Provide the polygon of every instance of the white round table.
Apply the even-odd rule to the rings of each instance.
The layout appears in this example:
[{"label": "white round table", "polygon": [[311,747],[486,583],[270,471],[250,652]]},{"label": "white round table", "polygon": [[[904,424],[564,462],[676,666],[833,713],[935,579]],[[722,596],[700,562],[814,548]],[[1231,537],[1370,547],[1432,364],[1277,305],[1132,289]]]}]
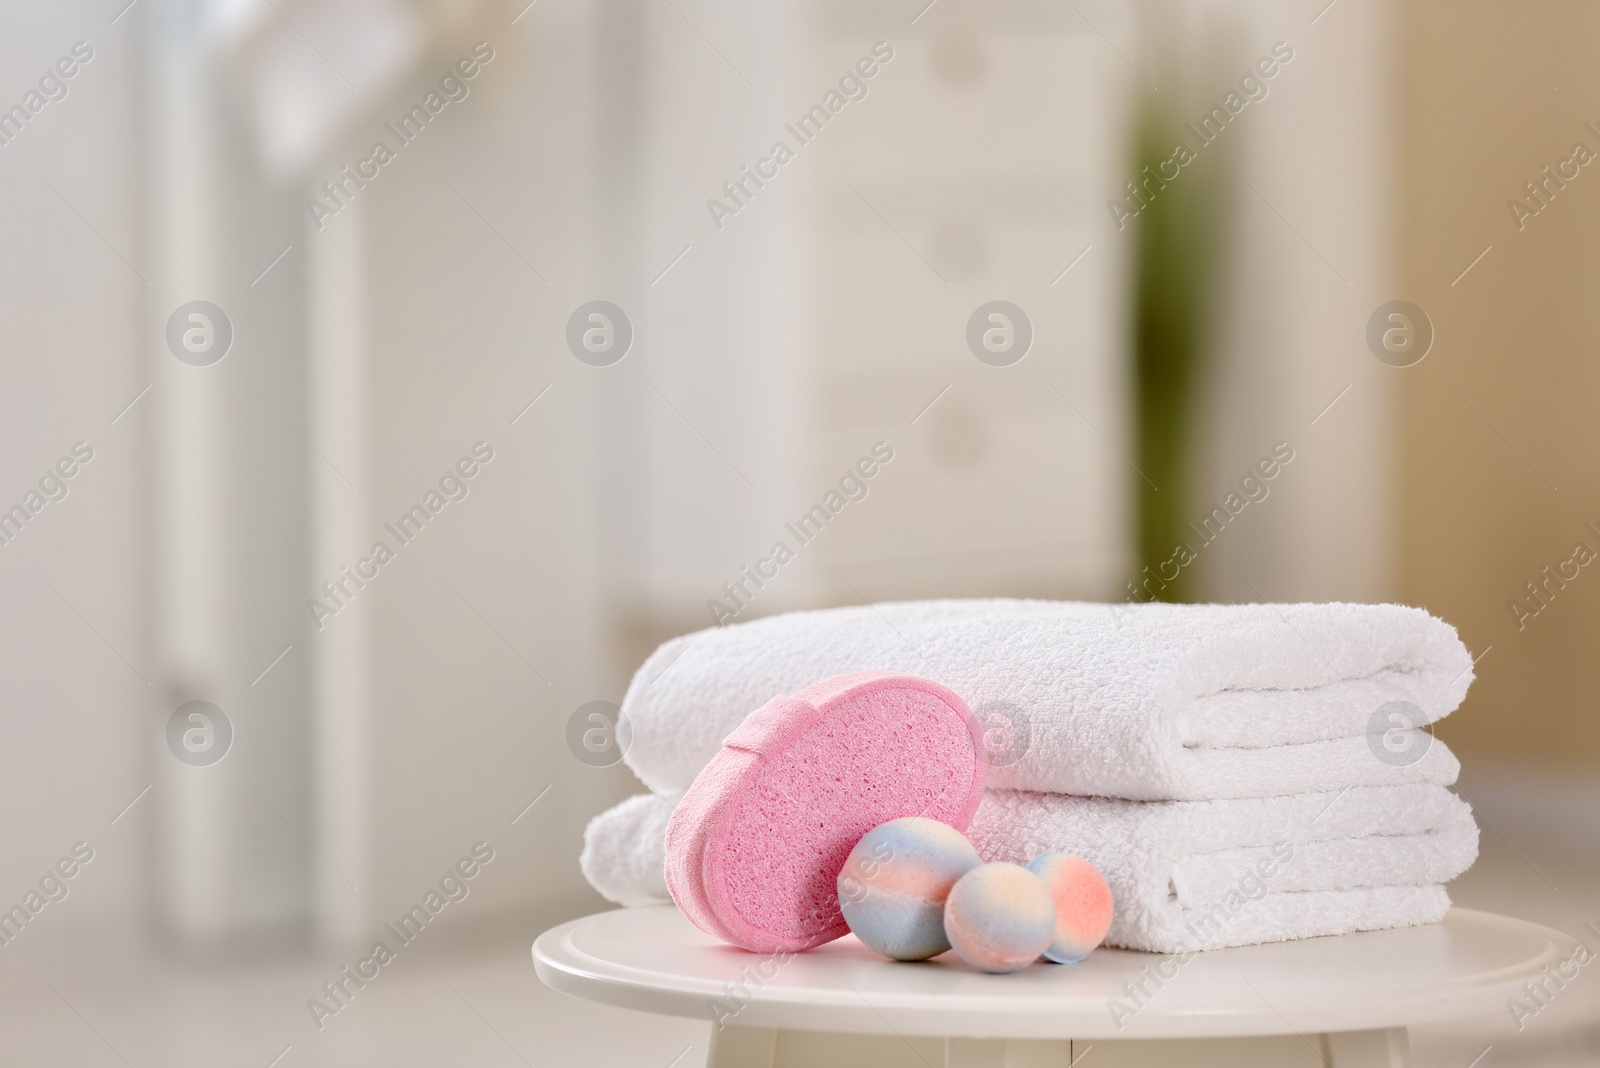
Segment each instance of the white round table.
[{"label": "white round table", "polygon": [[800,1065],[945,1068],[1068,1068],[1094,1046],[1092,1068],[1141,1068],[1152,1065],[1403,1068],[1410,1064],[1407,1025],[1503,1012],[1524,982],[1571,955],[1575,941],[1553,929],[1498,915],[1456,908],[1439,924],[1210,951],[1182,958],[1102,948],[1075,966],[1040,964],[1004,977],[976,973],[949,954],[918,965],[885,961],[850,936],[805,953],[764,957],[728,946],[696,930],[672,905],[603,912],[549,929],[533,943],[534,966],[544,983],[567,994],[629,1009],[705,1020],[712,1025],[711,1068],[793,1068]]}]

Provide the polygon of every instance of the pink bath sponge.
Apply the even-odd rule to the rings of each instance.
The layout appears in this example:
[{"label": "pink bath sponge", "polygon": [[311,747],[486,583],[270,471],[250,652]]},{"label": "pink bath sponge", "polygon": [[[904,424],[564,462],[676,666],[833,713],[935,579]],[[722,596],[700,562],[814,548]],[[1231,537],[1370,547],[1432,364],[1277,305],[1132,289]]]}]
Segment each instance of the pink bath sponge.
[{"label": "pink bath sponge", "polygon": [[836,880],[853,846],[871,829],[894,818],[923,816],[965,831],[980,800],[986,767],[968,706],[947,687],[911,675],[865,671],[833,678],[788,697],[776,697],[749,715],[692,784],[667,825],[665,874],[668,888],[679,909],[702,931],[755,953],[808,949],[844,935],[848,929],[839,907]]}]

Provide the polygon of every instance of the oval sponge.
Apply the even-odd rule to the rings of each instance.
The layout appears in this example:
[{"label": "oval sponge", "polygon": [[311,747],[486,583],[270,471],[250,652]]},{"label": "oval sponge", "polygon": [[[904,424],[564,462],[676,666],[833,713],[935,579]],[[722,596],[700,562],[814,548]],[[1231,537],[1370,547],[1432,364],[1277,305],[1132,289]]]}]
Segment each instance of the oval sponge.
[{"label": "oval sponge", "polygon": [[922,816],[965,830],[980,800],[986,766],[976,745],[971,712],[959,696],[936,682],[900,673],[866,672],[841,676],[773,700],[750,714],[691,785],[667,825],[665,874],[668,888],[679,909],[702,931],[753,952],[797,951],[832,941],[848,931],[839,907],[836,880],[853,846],[871,829],[896,818]]}]

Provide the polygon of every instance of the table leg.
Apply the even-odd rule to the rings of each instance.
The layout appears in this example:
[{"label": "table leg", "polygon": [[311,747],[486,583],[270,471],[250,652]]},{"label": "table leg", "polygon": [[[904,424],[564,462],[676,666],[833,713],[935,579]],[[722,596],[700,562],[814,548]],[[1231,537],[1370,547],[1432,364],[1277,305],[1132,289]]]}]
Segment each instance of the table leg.
[{"label": "table leg", "polygon": [[943,1046],[945,1068],[1071,1068],[1072,1052],[1070,1041],[947,1039],[908,1039],[902,1036],[858,1035],[729,1026],[713,1030],[706,1068],[811,1068],[820,1064],[838,1068],[920,1068],[939,1063],[939,1047]]},{"label": "table leg", "polygon": [[1320,1036],[1324,1056],[1331,1068],[1411,1068],[1412,1062],[1408,1036],[1405,1028],[1391,1028],[1383,1030],[1326,1033]]},{"label": "table leg", "polygon": [[[1103,1048],[1095,1055],[1105,1068],[1141,1068],[1172,1063],[1178,1057],[1197,1065],[1278,1065],[1304,1062],[1317,1068],[1413,1068],[1406,1029],[1394,1029],[1328,1033],[1308,1038],[1292,1036],[1246,1039],[1111,1041],[1095,1044],[1060,1041],[945,1038],[943,1068],[1068,1068],[1094,1044]],[[814,1064],[851,1065],[923,1065],[938,1062],[936,1052],[919,1053],[904,1037],[793,1032],[729,1025],[712,1032],[707,1068],[803,1068]]]},{"label": "table leg", "polygon": [[706,1068],[774,1068],[778,1030],[726,1025],[720,1028],[713,1027]]},{"label": "table leg", "polygon": [[[1408,1042],[1403,1028],[1393,1030],[1199,1039],[1099,1040],[1073,1043],[1073,1058],[1083,1061],[1083,1068],[1170,1068],[1176,1064],[1189,1068],[1403,1068],[1411,1068]],[[1058,1063],[1064,1068],[1069,1062],[1041,1061],[1041,1065]]]},{"label": "table leg", "polygon": [[1069,1068],[1072,1062],[1072,1042],[1065,1040],[1015,1040],[947,1038],[945,1042],[945,1068]]}]

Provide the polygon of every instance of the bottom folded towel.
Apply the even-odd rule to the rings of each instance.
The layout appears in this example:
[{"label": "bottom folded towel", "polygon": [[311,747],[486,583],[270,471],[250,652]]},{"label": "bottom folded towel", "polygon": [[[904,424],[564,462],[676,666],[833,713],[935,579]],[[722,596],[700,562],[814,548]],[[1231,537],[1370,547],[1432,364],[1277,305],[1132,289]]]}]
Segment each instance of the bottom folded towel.
[{"label": "bottom folded towel", "polygon": [[[1114,890],[1115,916],[1106,945],[1170,953],[1436,922],[1450,906],[1443,884],[1467,869],[1476,858],[1478,834],[1469,806],[1440,785],[1410,784],[1266,798],[1206,801],[1148,802],[1007,791],[988,791],[967,834],[985,860],[1024,862],[1048,850],[1076,853],[1098,866]],[[590,821],[580,864],[591,885],[608,899],[626,906],[669,901],[663,874],[665,826],[673,807],[664,799],[650,793],[631,798]]]},{"label": "bottom folded towel", "polygon": [[593,818],[587,826],[579,862],[582,873],[593,888],[609,901],[631,907],[671,901],[664,874],[666,827],[674,809],[672,804],[657,795],[648,793],[631,797]]},{"label": "bottom folded towel", "polygon": [[1005,791],[988,792],[967,834],[984,859],[1023,862],[1043,851],[1064,850],[1081,855],[1098,866],[1113,889],[1117,908],[1106,945],[1173,953],[1437,922],[1450,906],[1443,884],[1467,869],[1477,856],[1478,832],[1469,806],[1440,785],[1412,784],[1254,799],[1172,802],[1141,802]]}]

